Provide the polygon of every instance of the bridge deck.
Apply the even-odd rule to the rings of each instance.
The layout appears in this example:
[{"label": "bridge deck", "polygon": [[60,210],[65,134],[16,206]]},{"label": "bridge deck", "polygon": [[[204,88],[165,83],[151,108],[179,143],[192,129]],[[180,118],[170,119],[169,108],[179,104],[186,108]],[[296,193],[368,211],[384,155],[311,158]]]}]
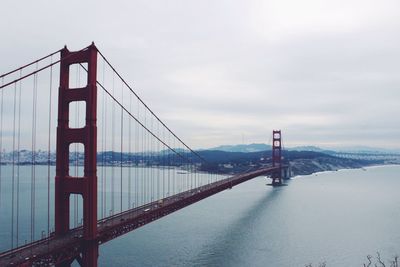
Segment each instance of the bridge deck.
[{"label": "bridge deck", "polygon": [[[98,221],[98,232],[96,241],[99,245],[117,237],[185,207],[217,193],[259,176],[268,174],[280,167],[268,167],[244,174],[237,175],[190,190],[123,212]],[[71,259],[76,258],[85,246],[87,241],[83,240],[83,228],[75,228],[65,235],[57,237],[53,236],[34,242],[13,250],[4,252],[0,254],[0,266],[17,266],[23,263],[30,265],[45,265],[56,264]]]}]

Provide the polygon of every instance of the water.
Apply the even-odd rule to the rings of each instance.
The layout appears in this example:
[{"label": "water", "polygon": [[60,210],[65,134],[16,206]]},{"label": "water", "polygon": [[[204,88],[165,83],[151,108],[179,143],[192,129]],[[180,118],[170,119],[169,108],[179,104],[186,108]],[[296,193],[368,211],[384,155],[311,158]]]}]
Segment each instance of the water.
[{"label": "water", "polygon": [[[5,165],[0,167],[0,252],[26,244],[48,236],[54,229],[54,184],[55,166]],[[98,220],[147,203],[215,181],[225,178],[225,176],[198,172],[192,172],[178,168],[164,168],[105,166],[98,166]],[[83,201],[80,195],[75,194],[70,196],[70,228],[81,227],[83,220]],[[74,166],[70,168],[70,176],[79,177],[83,176],[83,166]]]},{"label": "water", "polygon": [[387,166],[372,168],[323,173],[292,179],[287,187],[273,188],[265,186],[265,180],[260,177],[202,201],[101,246],[99,261],[99,266],[304,266],[310,262],[315,266],[322,262],[326,262],[328,266],[360,266],[367,262],[366,255],[380,252],[383,259],[387,260],[400,253],[400,231],[398,225],[400,218],[400,202],[399,193],[400,183],[400,166]]},{"label": "water", "polygon": [[[400,232],[398,225],[400,218],[400,200],[399,196],[400,180],[400,166],[386,166],[361,169],[322,173],[295,178],[284,187],[274,188],[267,186],[264,178],[260,177],[206,199],[100,246],[99,266],[304,266],[311,262],[315,267],[321,262],[326,262],[328,266],[362,266],[368,254],[374,255],[378,250],[385,261],[400,253]],[[47,166],[38,166],[37,184],[36,236],[40,236],[42,229],[47,230]],[[2,185],[0,221],[0,249],[4,249],[10,242],[10,223],[6,199],[10,195],[5,178],[10,170],[10,166],[2,166]],[[21,195],[21,206],[30,207],[29,166],[21,166]],[[30,214],[20,215],[20,243],[30,239],[29,230]],[[152,178],[158,170],[132,169],[132,174],[136,171],[143,174],[148,173]],[[120,195],[116,194],[115,199],[116,212],[118,211]],[[124,187],[123,200],[125,204],[126,190]],[[119,188],[118,178],[113,186]],[[51,203],[50,219],[53,216]],[[50,178],[55,174],[51,169]],[[178,179],[183,176],[174,176]]]}]

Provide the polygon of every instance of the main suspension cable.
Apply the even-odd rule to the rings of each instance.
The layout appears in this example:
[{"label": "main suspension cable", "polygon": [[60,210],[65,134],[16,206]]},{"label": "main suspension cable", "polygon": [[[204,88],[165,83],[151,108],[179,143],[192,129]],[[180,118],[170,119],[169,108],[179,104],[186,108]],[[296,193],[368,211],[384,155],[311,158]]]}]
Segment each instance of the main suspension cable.
[{"label": "main suspension cable", "polygon": [[206,160],[200,155],[196,152],[192,150],[189,146],[178,137],[165,123],[151,110],[144,102],[135,92],[123,78],[119,73],[102,53],[97,49],[98,52],[103,59],[109,66],[117,75],[123,82],[127,87],[138,99],[146,108],[164,127],[190,151],[203,161],[206,162]]},{"label": "main suspension cable", "polygon": [[[0,78],[3,78],[9,75],[18,71],[22,71],[23,69],[28,67],[43,60],[53,56],[54,55],[60,52],[63,49],[59,49],[61,50],[58,50],[49,54],[48,55],[38,59],[32,62],[22,66],[7,73],[0,75]],[[2,88],[1,86],[0,88]]]},{"label": "main suspension cable", "polygon": [[[14,73],[15,72],[28,66],[30,66],[36,63],[36,70],[29,73],[23,76],[4,84],[4,83],[0,86],[0,90],[10,85],[20,81],[31,76],[36,74],[61,62],[61,61],[66,59],[72,56],[73,55],[72,53],[62,58],[43,67],[39,68],[37,64],[42,60],[38,60],[30,63],[24,66],[9,72],[0,76],[3,79],[10,74]],[[61,51],[62,50],[59,50],[43,58],[44,59],[49,57]],[[77,51],[80,52],[86,50],[90,47],[89,46]]]}]

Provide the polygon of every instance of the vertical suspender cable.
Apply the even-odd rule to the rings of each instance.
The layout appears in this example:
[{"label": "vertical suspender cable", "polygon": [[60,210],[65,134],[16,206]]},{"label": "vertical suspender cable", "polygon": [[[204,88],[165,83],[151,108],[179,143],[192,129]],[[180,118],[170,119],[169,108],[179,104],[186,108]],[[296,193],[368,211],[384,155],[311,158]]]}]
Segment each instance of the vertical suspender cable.
[{"label": "vertical suspender cable", "polygon": [[[140,140],[140,129],[138,123],[135,122],[135,152],[136,160],[135,179],[135,203],[136,203],[135,207],[139,206],[140,197],[139,194],[140,190],[139,189],[140,181],[139,183],[140,175],[140,171],[139,166],[140,160],[139,162],[140,152],[139,154],[140,148],[139,142]],[[137,104],[137,118],[139,118],[139,104]]]},{"label": "vertical suspender cable", "polygon": [[[149,185],[148,198],[148,202],[151,202],[152,198],[152,193],[153,189],[152,186],[152,176],[151,159],[152,156],[151,153],[152,142],[150,134],[146,131],[147,139],[147,147],[148,163],[148,168],[147,166],[148,174],[148,180],[150,187]],[[150,117],[148,120],[149,128],[151,128],[151,115],[149,115]]]},{"label": "vertical suspender cable", "polygon": [[[36,172],[35,168],[36,162],[36,119],[37,91],[37,78],[38,80],[37,74],[34,74],[34,80],[33,97],[32,118],[32,154],[31,181],[31,242],[33,242],[35,238],[35,192],[36,176],[35,178]],[[36,67],[37,69],[37,65],[36,63]]]},{"label": "vertical suspender cable", "polygon": [[[53,73],[53,69],[51,65],[50,70],[50,75],[49,96],[49,112],[48,133],[48,145],[47,150],[48,148],[47,171],[47,222],[47,236],[51,235],[50,234],[50,176],[51,156],[51,131],[52,123],[51,125],[52,115],[52,87]],[[52,62],[52,55],[51,57],[51,64]]]},{"label": "vertical suspender cable", "polygon": [[[163,168],[162,175],[162,197],[165,198],[165,172],[168,171],[168,168],[166,168],[165,156],[165,152],[166,148],[163,144],[162,146],[162,164]],[[165,128],[162,128],[163,136],[163,140],[165,140]]]},{"label": "vertical suspender cable", "polygon": [[[152,155],[153,159],[152,160],[152,166],[153,184],[153,196],[152,194],[153,200],[155,200],[157,199],[157,168],[156,164],[157,158],[157,151],[156,146],[158,142],[157,140],[153,139],[152,148]],[[153,122],[153,117],[152,119],[152,124],[153,126],[154,125]],[[155,129],[152,126],[154,132]],[[156,134],[159,135],[159,133]]]},{"label": "vertical suspender cable", "polygon": [[[107,207],[108,209],[107,200],[107,180],[109,176],[109,170],[110,170],[108,162],[106,155],[105,154],[103,158],[104,170],[104,198],[103,202],[104,215],[102,216],[106,217],[107,215]],[[104,109],[105,117],[104,115],[105,120],[104,121],[104,152],[106,152],[108,147],[109,143],[107,143],[108,137],[108,100],[105,95],[104,104]]]},{"label": "vertical suspender cable", "polygon": [[193,174],[193,188],[196,188],[197,187],[196,172],[196,160],[193,156],[192,161],[191,170]]},{"label": "vertical suspender cable", "polygon": [[[149,155],[149,169],[150,175],[149,179],[150,183],[150,196],[149,201],[152,202],[153,200],[154,193],[154,189],[153,170],[153,161],[152,163],[153,157],[153,145],[154,141],[153,141],[151,136],[148,132],[147,136],[149,137],[149,149],[148,147]],[[150,126],[149,124],[150,130],[153,126],[153,118],[150,113],[149,115],[150,117]]]},{"label": "vertical suspender cable", "polygon": [[[4,90],[0,90],[1,91],[0,96],[1,97],[0,102],[0,207],[1,209],[2,202],[2,166],[3,148],[3,113],[4,95]],[[1,81],[1,85],[5,84],[4,83],[4,78],[2,78]]]},{"label": "vertical suspender cable", "polygon": [[[145,179],[145,187],[146,193],[145,204],[147,204],[148,203],[150,186],[149,185],[149,167],[148,169],[149,163],[149,156],[148,152],[149,140],[149,136],[147,131],[145,131],[145,147],[144,151],[145,155],[145,163],[146,161],[145,170],[145,174],[146,172]],[[145,108],[144,112],[145,116],[145,124],[147,128],[148,126],[147,112]]]},{"label": "vertical suspender cable", "polygon": [[[120,210],[122,213],[123,209],[122,205],[123,199],[123,191],[122,193],[123,185],[123,113],[124,111],[122,106],[121,109],[121,118],[120,132],[121,130],[120,137],[120,178]],[[123,85],[122,83],[121,96],[121,101],[123,101]]]},{"label": "vertical suspender cable", "polygon": [[199,166],[197,162],[197,159],[194,159],[194,164],[195,164],[194,168],[195,176],[195,188],[201,186],[199,179],[199,174],[198,170],[199,172],[198,166]]},{"label": "vertical suspender cable", "polygon": [[[98,112],[100,107],[101,111],[100,123],[97,124],[98,128],[100,124],[100,138],[98,138],[98,143],[100,139],[101,140],[100,147],[97,152],[99,155],[101,152],[101,158],[98,160],[97,165],[101,164],[101,167],[97,166],[100,171],[98,179],[99,179],[98,190],[98,208],[100,219],[104,219],[103,212],[103,200],[104,178],[104,169],[103,165],[104,155],[104,105],[104,96],[102,91],[98,92],[98,99],[101,99],[101,105],[98,106]],[[101,94],[101,97],[99,97],[99,94]]]},{"label": "vertical suspender cable", "polygon": [[[141,129],[142,147],[142,160],[143,164],[141,168],[142,172],[142,180],[143,178],[142,185],[142,205],[145,204],[146,200],[146,186],[145,188],[146,180],[146,168],[145,170],[146,163],[146,153],[145,155],[146,139],[145,140],[146,135],[145,131],[142,127]],[[143,120],[144,118],[144,113],[141,111],[143,114]]]},{"label": "vertical suspender cable", "polygon": [[[176,163],[175,154],[171,154],[172,165],[173,167],[171,175],[172,175],[171,180],[171,195],[174,195],[175,193],[175,185],[176,169]],[[175,143],[175,139],[173,139],[172,142],[173,146],[172,144],[173,149],[176,149]]]},{"label": "vertical suspender cable", "polygon": [[[128,209],[132,208],[131,207],[131,175],[132,163],[131,138],[131,118],[127,118],[129,119],[128,124],[129,122],[129,129],[128,133],[129,141],[129,159],[128,180]],[[130,93],[129,98],[129,111],[132,112],[132,98]]]},{"label": "vertical suspender cable", "polygon": [[[147,183],[148,177],[147,160],[147,132],[142,129],[143,131],[143,137],[144,139],[143,144],[144,150],[143,148],[144,162],[146,163],[144,166],[144,191],[145,195],[144,199],[143,204],[147,203],[148,187]],[[144,123],[147,127],[146,119],[147,120],[146,114],[146,110],[144,110]]]},{"label": "vertical suspender cable", "polygon": [[[157,174],[156,178],[157,180],[157,199],[161,198],[160,191],[160,178],[161,180],[160,173],[160,161],[161,157],[160,142],[157,142]],[[157,131],[159,135],[160,133],[159,124],[157,122]]]},{"label": "vertical suspender cable", "polygon": [[[17,143],[17,186],[16,207],[16,245],[18,248],[19,238],[19,205],[20,177],[20,153],[21,127],[21,100],[22,92],[21,94],[22,88],[22,81],[20,81],[19,86],[18,95],[19,93],[18,100],[19,98],[18,105],[18,118]],[[22,69],[20,72],[20,78],[22,75]]]},{"label": "vertical suspender cable", "polygon": [[16,139],[15,135],[16,129],[16,109],[17,103],[16,105],[17,91],[17,85],[18,84],[14,83],[14,88],[13,109],[13,126],[12,157],[12,197],[11,204],[12,208],[11,212],[11,249],[15,248],[14,247],[14,226],[15,228],[14,221],[15,213],[14,209],[15,197],[15,167],[16,159],[15,161],[16,151]]},{"label": "vertical suspender cable", "polygon": [[185,153],[187,153],[187,159],[188,163],[187,161],[188,166],[187,168],[189,173],[189,177],[188,178],[189,182],[188,189],[190,190],[193,186],[193,177],[192,168],[192,164],[190,156],[189,151]]},{"label": "vertical suspender cable", "polygon": [[[107,105],[107,98],[104,92],[102,92],[103,102],[103,113],[104,113],[102,126],[103,128],[103,133],[102,140],[103,138],[102,165],[102,169],[103,177],[102,182],[103,188],[102,192],[103,198],[103,203],[102,216],[104,219],[107,215],[107,202],[106,204],[107,197],[106,192],[107,182],[107,178],[106,157],[105,153],[107,150]],[[103,85],[105,82],[105,63],[103,59]]]},{"label": "vertical suspender cable", "polygon": [[196,188],[197,175],[196,162],[196,158],[193,157],[192,167],[193,175],[193,184],[192,189],[195,188]]},{"label": "vertical suspender cable", "polygon": [[[151,143],[152,139],[149,135],[150,147],[149,146],[150,159],[150,181],[151,185],[150,198],[151,203],[154,199],[154,180],[153,155],[153,147],[154,141],[152,142]],[[153,118],[150,114],[150,128],[154,133],[153,124]]]},{"label": "vertical suspender cable", "polygon": [[[147,167],[147,132],[142,129],[143,133],[143,150],[144,160],[145,164],[143,169],[145,174],[144,177],[144,196],[143,203],[144,205],[147,201],[147,192],[148,188],[147,183],[147,176],[148,172]],[[146,110],[144,110],[144,123],[147,127],[146,120]]]},{"label": "vertical suspender cable", "polygon": [[[149,164],[148,168],[149,172],[149,181],[150,185],[149,196],[149,202],[151,202],[153,197],[153,179],[152,160],[152,149],[153,141],[150,135],[148,135],[148,149],[147,149],[149,157]],[[150,114],[149,122],[149,129],[152,129],[152,118]]]},{"label": "vertical suspender cable", "polygon": [[[101,145],[100,152],[102,156],[101,157],[100,179],[101,186],[100,193],[100,206],[99,204],[100,212],[100,218],[103,219],[104,217],[103,211],[104,211],[103,207],[104,195],[104,107],[104,93],[100,91],[101,95],[101,104],[102,102],[101,111],[101,124],[100,122],[101,128]],[[102,67],[103,65],[102,72],[103,70],[102,81],[104,85],[104,60]]]},{"label": "vertical suspender cable", "polygon": [[196,168],[196,159],[193,158],[192,165],[191,169],[193,173],[193,188],[194,188],[198,187],[197,183]]},{"label": "vertical suspender cable", "polygon": [[[151,196],[151,176],[150,159],[150,154],[151,138],[147,130],[146,133],[146,153],[147,163],[146,168],[147,176],[146,180],[147,184],[146,189],[147,187],[147,198],[146,203],[150,202]],[[148,122],[149,120],[147,117],[147,111],[145,110],[147,124],[145,125],[149,128],[150,123]]]},{"label": "vertical suspender cable", "polygon": [[[171,155],[170,151],[167,152],[168,160],[168,167],[169,165],[168,172],[168,185],[167,196],[169,196],[171,191],[170,192],[171,188],[171,182],[170,180],[171,176],[170,178],[172,164],[171,163]],[[171,145],[170,139],[170,135],[168,132],[168,137],[169,141],[168,144]]]},{"label": "vertical suspender cable", "polygon": [[[152,153],[152,149],[153,141],[151,136],[147,132],[148,138],[148,146],[149,164],[149,169],[148,167],[149,173],[149,181],[150,185],[149,196],[149,201],[150,203],[153,199],[153,177],[152,158],[153,157]],[[150,115],[149,122],[150,120],[149,124],[150,130],[152,126],[152,118],[150,114],[149,117]]]},{"label": "vertical suspender cable", "polygon": [[[114,165],[115,167],[115,101],[113,101],[112,104],[112,138],[111,136],[112,142],[112,163],[111,170],[112,168],[111,181],[111,214],[109,215],[113,215],[114,213],[114,186],[115,170]],[[114,96],[115,89],[114,91],[115,79],[115,75],[113,72],[112,83],[112,93]]]}]

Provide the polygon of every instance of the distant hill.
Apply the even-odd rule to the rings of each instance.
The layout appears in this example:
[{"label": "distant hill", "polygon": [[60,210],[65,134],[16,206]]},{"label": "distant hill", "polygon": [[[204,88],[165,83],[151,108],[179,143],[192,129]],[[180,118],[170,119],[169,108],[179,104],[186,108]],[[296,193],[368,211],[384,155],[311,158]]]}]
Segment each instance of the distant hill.
[{"label": "distant hill", "polygon": [[341,147],[333,149],[331,149],[337,152],[352,153],[374,154],[400,154],[400,150],[398,149],[379,148],[375,147],[361,146],[351,146],[347,147]]},{"label": "distant hill", "polygon": [[228,152],[245,152],[243,153],[256,152],[270,150],[271,150],[271,146],[269,145],[258,143],[254,143],[252,144],[248,144],[228,145],[223,145],[216,147],[208,149],[206,150],[214,150]]},{"label": "distant hill", "polygon": [[287,150],[296,151],[306,151],[323,152],[324,150],[324,149],[314,146],[298,146],[294,147],[286,148]]},{"label": "distant hill", "polygon": [[[352,168],[359,168],[375,164],[384,164],[384,160],[369,160],[342,158],[320,152],[310,151],[295,151],[285,150],[282,155],[284,164],[290,164],[293,175],[306,175],[316,172]],[[213,171],[221,173],[236,173],[245,172],[251,169],[255,169],[270,165],[271,161],[270,151],[244,152],[231,152],[216,150],[205,150],[197,152],[205,159],[208,162],[202,166],[202,170],[207,171]]]},{"label": "distant hill", "polygon": [[[339,153],[350,153],[373,154],[400,154],[400,150],[396,149],[388,149],[368,147],[363,146],[343,147],[332,148],[328,149],[322,148],[315,146],[298,146],[294,147],[286,147],[283,149],[290,151],[306,151],[319,152],[331,155],[335,155]],[[271,150],[271,145],[264,144],[260,143],[255,143],[251,144],[224,145],[223,145],[208,149],[202,149],[205,150],[215,150],[227,152],[245,152],[243,153],[255,152]]]},{"label": "distant hill", "polygon": [[[246,153],[255,152],[266,151],[271,150],[272,146],[270,145],[259,143],[254,143],[252,144],[248,144],[228,145],[224,145],[204,150],[214,150],[228,152],[241,152]],[[314,146],[298,146],[296,147],[289,147],[284,148],[285,150],[292,151],[305,151],[320,152],[324,153],[329,152],[334,152],[332,151],[327,150]]]}]

